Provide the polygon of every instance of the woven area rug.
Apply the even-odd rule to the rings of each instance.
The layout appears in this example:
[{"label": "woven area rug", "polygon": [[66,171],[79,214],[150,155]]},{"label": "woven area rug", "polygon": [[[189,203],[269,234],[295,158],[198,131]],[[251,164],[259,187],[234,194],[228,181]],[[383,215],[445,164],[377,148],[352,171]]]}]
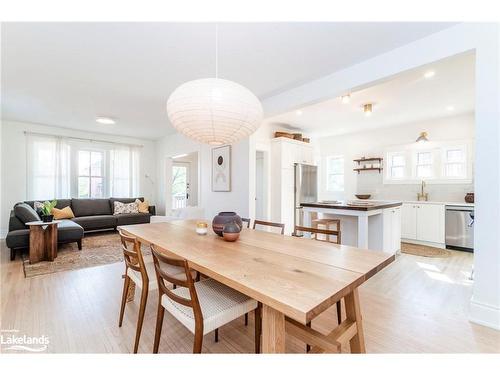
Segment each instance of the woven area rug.
[{"label": "woven area rug", "polygon": [[[119,234],[116,232],[108,233],[102,233],[86,234],[82,242],[82,251],[78,250],[76,243],[66,244],[60,244],[58,248],[58,257],[52,262],[44,261],[33,264],[29,264],[29,257],[27,254],[23,255],[23,264],[25,276],[27,278],[64,271],[99,266],[123,261],[123,251],[122,253]],[[148,246],[142,246],[143,255],[149,255],[151,252]]]},{"label": "woven area rug", "polygon": [[401,251],[402,253],[414,255],[426,257],[443,258],[451,256],[451,251],[445,249],[428,246],[413,244],[402,242],[401,245]]}]

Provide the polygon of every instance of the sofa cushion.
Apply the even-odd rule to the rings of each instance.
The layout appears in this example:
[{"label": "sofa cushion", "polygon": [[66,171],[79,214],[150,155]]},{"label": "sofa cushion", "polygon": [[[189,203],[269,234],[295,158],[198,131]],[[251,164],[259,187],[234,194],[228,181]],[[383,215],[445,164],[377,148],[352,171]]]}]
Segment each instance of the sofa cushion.
[{"label": "sofa cushion", "polygon": [[115,216],[111,215],[95,215],[91,216],[86,216],[76,217],[70,220],[82,226],[85,231],[91,230],[106,229],[110,229],[115,228],[117,224],[117,220]]},{"label": "sofa cushion", "polygon": [[13,230],[9,232],[8,233],[6,237],[6,244],[8,248],[27,248],[29,245],[29,229],[21,229],[17,230]]},{"label": "sofa cushion", "polygon": [[71,207],[75,216],[78,217],[83,217],[97,215],[111,215],[112,213],[108,199],[71,199]]},{"label": "sofa cushion", "polygon": [[132,213],[128,214],[118,214],[113,216],[117,219],[117,225],[128,225],[137,224],[150,223],[150,216],[152,216],[148,213]]},{"label": "sofa cushion", "polygon": [[28,222],[35,221],[39,221],[41,220],[39,216],[36,212],[32,207],[25,203],[17,203],[14,207],[14,212],[17,218],[24,224]]},{"label": "sofa cushion", "polygon": [[122,214],[130,214],[139,213],[138,204],[134,202],[129,203],[125,203],[117,201],[114,201],[113,214],[113,215]]},{"label": "sofa cushion", "polygon": [[58,225],[58,242],[69,242],[76,241],[84,237],[84,231],[83,227],[73,221],[64,219]]}]

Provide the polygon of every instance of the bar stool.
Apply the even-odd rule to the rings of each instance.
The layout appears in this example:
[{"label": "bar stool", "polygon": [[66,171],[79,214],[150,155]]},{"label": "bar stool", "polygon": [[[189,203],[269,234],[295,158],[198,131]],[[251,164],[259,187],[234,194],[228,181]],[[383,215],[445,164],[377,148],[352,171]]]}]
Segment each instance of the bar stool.
[{"label": "bar stool", "polygon": [[[341,234],[340,219],[335,219],[324,218],[320,219],[313,219],[312,222],[312,227],[318,229],[320,225],[325,227],[325,230],[334,230],[338,233],[336,237],[336,241],[330,241],[330,235],[328,234],[325,235],[326,239],[326,242],[332,242],[337,244],[341,244]],[[319,235],[315,232],[314,237],[317,241],[318,240],[317,236]],[[335,226],[335,228],[331,228],[331,226]]]}]

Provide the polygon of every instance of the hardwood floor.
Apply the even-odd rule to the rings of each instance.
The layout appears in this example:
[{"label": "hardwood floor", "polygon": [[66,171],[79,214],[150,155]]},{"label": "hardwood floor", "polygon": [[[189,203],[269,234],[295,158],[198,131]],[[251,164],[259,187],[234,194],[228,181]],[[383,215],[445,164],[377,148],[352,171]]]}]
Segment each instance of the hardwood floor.
[{"label": "hardwood floor", "polygon": [[[367,353],[500,352],[500,332],[471,323],[466,318],[473,283],[468,279],[472,263],[472,254],[454,251],[450,258],[426,258],[403,254],[397,257],[395,262],[360,287],[360,294]],[[49,337],[48,353],[130,353],[133,348],[139,298],[127,305],[122,329],[118,327],[118,321],[124,264],[120,263],[24,279],[20,257],[13,262],[9,261],[9,253],[3,240],[0,244],[1,281],[0,288],[1,319],[0,326],[2,330],[17,329],[19,333],[34,336],[45,335]],[[203,353],[252,353],[254,348],[253,337],[253,313],[247,327],[242,319],[220,328],[219,342],[215,344],[212,333],[204,337]],[[192,351],[193,335],[166,312],[159,352],[164,353],[188,353]],[[157,294],[153,291],[149,297],[139,349],[139,353],[152,353],[157,301]],[[336,312],[334,307],[313,321],[313,327],[321,331],[336,326]],[[288,352],[304,353],[305,345],[287,336],[286,348]]]}]

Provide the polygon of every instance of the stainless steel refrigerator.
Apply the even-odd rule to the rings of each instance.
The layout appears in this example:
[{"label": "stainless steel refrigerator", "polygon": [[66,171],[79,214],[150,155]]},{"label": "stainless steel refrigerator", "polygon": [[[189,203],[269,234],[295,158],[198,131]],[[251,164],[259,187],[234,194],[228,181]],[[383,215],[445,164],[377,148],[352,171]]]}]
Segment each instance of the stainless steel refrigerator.
[{"label": "stainless steel refrigerator", "polygon": [[295,218],[294,225],[303,225],[303,215],[301,203],[308,203],[317,202],[318,196],[318,177],[317,166],[296,163],[294,166],[295,185],[294,189],[295,193],[294,196]]}]

